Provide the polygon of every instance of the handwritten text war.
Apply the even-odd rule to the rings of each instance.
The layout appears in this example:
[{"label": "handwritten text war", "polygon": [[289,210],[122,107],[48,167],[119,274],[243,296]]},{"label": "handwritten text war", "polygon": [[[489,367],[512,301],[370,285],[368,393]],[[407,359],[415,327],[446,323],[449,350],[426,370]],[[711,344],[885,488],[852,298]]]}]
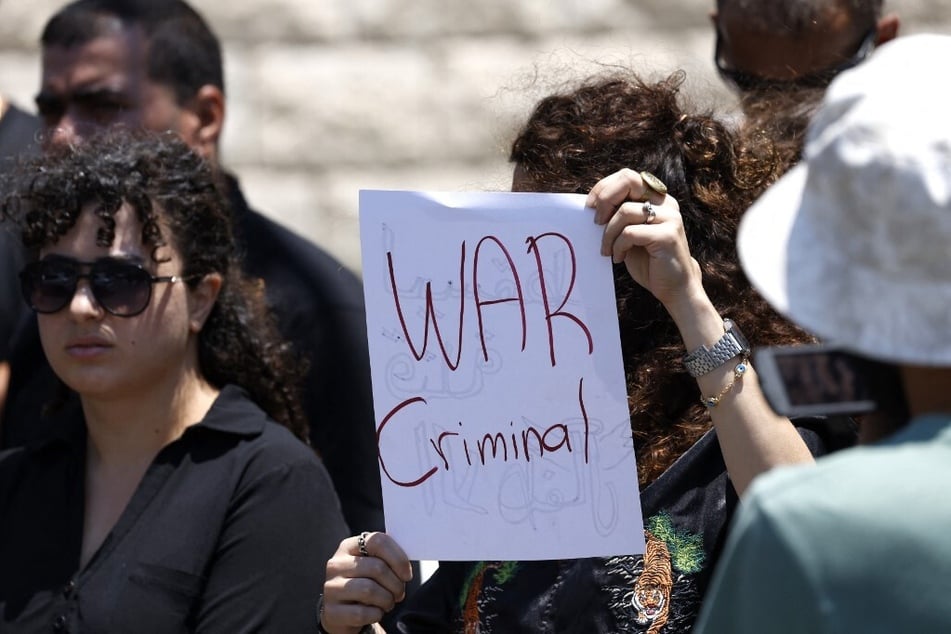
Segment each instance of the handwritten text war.
[{"label": "handwritten text war", "polygon": [[[459,278],[458,337],[454,358],[448,353],[434,303],[431,281],[426,283],[424,294],[424,317],[422,343],[417,344],[411,334],[397,284],[396,264],[392,252],[385,254],[395,311],[409,351],[418,362],[426,355],[432,330],[446,366],[450,371],[458,370],[462,356],[466,306],[470,297],[466,294],[467,264],[471,267],[471,300],[474,306],[482,357],[489,360],[485,331],[486,316],[491,307],[505,304],[517,306],[521,336],[521,352],[525,351],[528,325],[526,301],[523,280],[512,254],[499,237],[487,235],[478,240],[468,263],[466,241],[460,244]],[[433,465],[419,474],[392,473],[381,450],[379,457],[382,472],[394,484],[404,487],[420,486],[441,468],[447,471],[454,467],[447,456],[450,445],[459,448],[467,466],[514,460],[530,462],[532,458],[563,451],[570,453],[580,448],[573,447],[567,423],[562,421],[538,428],[532,426],[516,431],[511,420],[499,430],[467,437],[461,420],[452,428],[458,431],[443,431],[428,440],[433,456]],[[547,232],[525,238],[526,253],[533,256],[531,273],[537,274],[547,335],[549,359],[552,369],[557,365],[554,319],[565,319],[574,324],[585,340],[588,355],[594,352],[594,341],[590,330],[583,320],[565,308],[575,287],[577,270],[574,249],[569,239],[558,232]],[[412,424],[424,416],[427,400],[422,396],[414,396],[403,400],[387,412],[377,428],[377,446],[382,448],[385,434],[400,433],[401,424]],[[567,251],[569,273],[563,296],[559,299],[552,298],[546,279],[543,252],[560,248]],[[480,295],[480,280],[490,275],[493,280],[500,275],[494,266],[488,273],[483,266],[490,253],[496,257],[495,262],[502,262],[511,283],[512,295],[486,299]],[[584,396],[584,378],[578,380],[577,405],[580,417],[573,415],[573,419],[582,421],[584,462],[588,464],[590,426]]]}]

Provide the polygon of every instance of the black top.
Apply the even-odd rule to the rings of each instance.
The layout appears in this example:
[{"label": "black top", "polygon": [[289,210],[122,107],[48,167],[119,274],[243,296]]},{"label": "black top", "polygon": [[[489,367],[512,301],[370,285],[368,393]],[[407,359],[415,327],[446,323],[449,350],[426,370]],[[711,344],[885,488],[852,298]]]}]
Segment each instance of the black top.
[{"label": "black top", "polygon": [[[514,562],[442,562],[435,574],[406,602],[398,622],[400,633],[472,632],[585,634],[627,632],[662,634],[689,632],[695,620],[714,566],[720,554],[738,498],[728,476],[715,431],[711,430],[640,493],[645,525],[646,555],[552,561]],[[800,434],[815,456],[824,453],[825,444],[818,433],[801,425],[823,427],[822,420],[797,421]]]},{"label": "black top", "polygon": [[[310,426],[311,443],[322,458],[337,491],[345,518],[352,531],[383,530],[382,494],[378,466],[370,381],[369,358],[362,287],[356,276],[319,247],[249,208],[236,181],[228,178],[228,189],[236,236],[244,252],[245,273],[264,280],[267,300],[276,313],[281,334],[294,345],[297,352],[311,362],[302,391],[304,409]],[[21,320],[10,356],[12,373],[8,406],[4,418],[0,447],[17,446],[48,434],[53,421],[41,413],[59,385],[43,354],[34,315]]]},{"label": "black top", "polygon": [[[6,228],[0,227],[0,360],[5,360],[8,355],[8,344],[18,320],[26,310],[25,304],[21,299],[17,274],[22,265],[22,255],[18,239],[7,232]],[[0,176],[8,171],[14,164],[16,157],[35,151],[36,141],[36,134],[39,129],[39,120],[10,104],[0,120]]]},{"label": "black top", "polygon": [[0,632],[161,633],[200,632],[317,632],[314,602],[324,579],[326,562],[347,532],[326,472],[311,450],[263,413],[239,388],[226,387],[203,420],[157,454],[109,536],[83,569],[79,570],[84,504],[85,425],[79,416],[42,444],[0,452]]}]

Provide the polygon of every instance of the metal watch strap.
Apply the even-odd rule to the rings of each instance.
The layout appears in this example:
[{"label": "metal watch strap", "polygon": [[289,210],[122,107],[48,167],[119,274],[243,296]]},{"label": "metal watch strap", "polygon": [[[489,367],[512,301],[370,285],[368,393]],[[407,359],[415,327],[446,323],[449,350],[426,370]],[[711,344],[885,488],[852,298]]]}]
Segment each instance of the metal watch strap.
[{"label": "metal watch strap", "polygon": [[709,347],[701,346],[684,357],[683,362],[689,374],[695,378],[706,374],[719,367],[735,357],[749,354],[750,350],[745,338],[732,321],[727,318],[724,322],[725,333],[716,343]]}]

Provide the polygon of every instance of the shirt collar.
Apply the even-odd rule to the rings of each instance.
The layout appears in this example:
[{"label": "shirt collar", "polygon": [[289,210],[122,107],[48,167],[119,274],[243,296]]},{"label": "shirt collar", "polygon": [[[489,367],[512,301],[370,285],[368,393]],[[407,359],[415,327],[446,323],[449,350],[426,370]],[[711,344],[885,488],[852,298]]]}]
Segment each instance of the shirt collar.
[{"label": "shirt collar", "polygon": [[222,390],[210,409],[201,422],[192,427],[196,429],[200,428],[242,436],[256,436],[262,433],[268,420],[267,415],[258,406],[251,402],[250,398],[244,389],[233,385],[226,385]]}]

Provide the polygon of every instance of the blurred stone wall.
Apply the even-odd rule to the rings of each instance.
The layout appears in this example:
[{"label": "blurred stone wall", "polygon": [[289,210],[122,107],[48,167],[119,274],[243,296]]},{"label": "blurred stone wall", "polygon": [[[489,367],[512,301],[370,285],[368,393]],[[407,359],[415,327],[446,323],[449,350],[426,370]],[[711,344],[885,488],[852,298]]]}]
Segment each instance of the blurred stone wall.
[{"label": "blurred stone wall", "polygon": [[[252,204],[327,248],[353,269],[359,270],[358,191],[362,188],[429,189],[433,190],[508,189],[511,170],[505,158],[512,135],[535,101],[560,84],[593,72],[601,65],[622,64],[654,76],[679,68],[687,70],[687,90],[696,103],[710,103],[728,113],[733,103],[712,70],[713,35],[708,18],[712,0],[192,0],[224,41],[229,109],[223,143],[223,162],[240,176]],[[0,0],[0,90],[24,106],[30,106],[39,82],[38,37],[44,22],[63,0]],[[946,0],[887,0],[888,7],[902,16],[902,33],[933,31],[951,33],[951,14]]]}]

